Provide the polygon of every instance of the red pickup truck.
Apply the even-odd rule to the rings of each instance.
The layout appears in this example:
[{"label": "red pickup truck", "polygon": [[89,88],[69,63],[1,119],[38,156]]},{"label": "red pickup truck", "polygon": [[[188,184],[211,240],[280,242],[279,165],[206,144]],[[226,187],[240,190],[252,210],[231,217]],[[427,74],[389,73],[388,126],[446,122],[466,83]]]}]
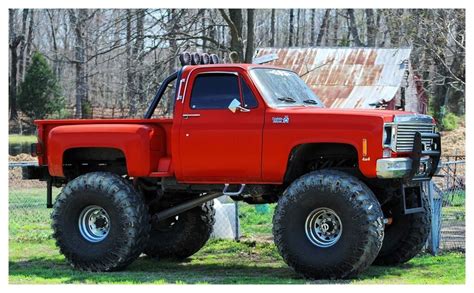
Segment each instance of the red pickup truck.
[{"label": "red pickup truck", "polygon": [[[372,264],[392,265],[408,261],[420,251],[426,241],[430,228],[430,205],[421,184],[436,173],[441,151],[440,136],[435,131],[435,121],[429,116],[399,111],[371,110],[327,109],[306,84],[292,71],[263,65],[241,64],[186,65],[163,81],[143,119],[46,120],[36,121],[39,142],[32,146],[32,152],[38,156],[39,166],[24,168],[24,178],[45,180],[48,184],[47,198],[48,207],[53,207],[52,224],[57,245],[70,264],[78,269],[94,271],[110,271],[124,268],[143,253],[156,258],[186,258],[198,251],[208,241],[214,221],[213,199],[223,195],[252,204],[261,203],[278,203],[273,220],[274,241],[281,255],[288,265],[309,278],[345,278],[354,276]],[[172,97],[173,118],[154,118],[157,105],[163,97]],[[53,203],[51,186],[64,187]]]}]

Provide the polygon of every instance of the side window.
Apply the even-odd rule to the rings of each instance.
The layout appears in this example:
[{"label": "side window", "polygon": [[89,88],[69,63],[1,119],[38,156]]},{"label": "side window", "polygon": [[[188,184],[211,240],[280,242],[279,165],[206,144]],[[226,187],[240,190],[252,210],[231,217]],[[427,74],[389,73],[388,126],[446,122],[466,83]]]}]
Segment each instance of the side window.
[{"label": "side window", "polygon": [[258,106],[258,103],[253,93],[245,81],[241,78],[242,91],[243,99],[243,106],[250,109],[255,108]]},{"label": "side window", "polygon": [[234,98],[240,100],[239,82],[238,75],[217,73],[213,73],[211,74],[206,74],[198,75],[194,81],[190,102],[190,107],[193,109],[226,109]]}]

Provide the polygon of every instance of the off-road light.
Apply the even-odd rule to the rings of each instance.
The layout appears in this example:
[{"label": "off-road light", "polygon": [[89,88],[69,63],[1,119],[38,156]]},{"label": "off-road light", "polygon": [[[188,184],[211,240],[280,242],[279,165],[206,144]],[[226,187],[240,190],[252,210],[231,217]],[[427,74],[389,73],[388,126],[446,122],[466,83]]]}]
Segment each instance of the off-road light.
[{"label": "off-road light", "polygon": [[199,65],[201,62],[201,55],[198,53],[196,52],[191,54],[191,65]]},{"label": "off-road light", "polygon": [[202,53],[204,54],[201,54],[201,64],[205,65],[210,63],[210,55],[206,53]]},{"label": "off-road light", "polygon": [[210,64],[218,64],[220,62],[219,57],[215,54],[210,54]]},{"label": "off-road light", "polygon": [[191,62],[191,54],[187,52],[184,52],[179,55],[179,60],[181,64],[181,66],[189,65]]}]

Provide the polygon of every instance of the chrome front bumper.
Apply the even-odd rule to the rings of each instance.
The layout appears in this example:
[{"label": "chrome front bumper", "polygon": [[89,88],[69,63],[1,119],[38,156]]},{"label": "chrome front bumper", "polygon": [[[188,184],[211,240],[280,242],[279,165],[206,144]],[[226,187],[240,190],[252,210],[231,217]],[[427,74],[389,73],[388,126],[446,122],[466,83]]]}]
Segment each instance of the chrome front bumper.
[{"label": "chrome front bumper", "polygon": [[[413,147],[413,151],[409,157],[403,158],[395,158],[377,159],[377,178],[402,178],[414,181],[428,181],[439,171],[440,165],[439,167],[441,152],[441,141],[439,133],[425,133],[415,132]],[[423,144],[423,139],[427,139],[427,138],[432,140],[430,145]]]},{"label": "chrome front bumper", "polygon": [[[409,158],[387,158],[377,160],[377,177],[382,179],[399,178],[403,178],[407,177],[412,173],[413,159]],[[414,173],[416,177],[429,174],[432,169],[432,160],[428,157],[421,157],[418,169]],[[439,165],[435,167],[439,170]]]}]

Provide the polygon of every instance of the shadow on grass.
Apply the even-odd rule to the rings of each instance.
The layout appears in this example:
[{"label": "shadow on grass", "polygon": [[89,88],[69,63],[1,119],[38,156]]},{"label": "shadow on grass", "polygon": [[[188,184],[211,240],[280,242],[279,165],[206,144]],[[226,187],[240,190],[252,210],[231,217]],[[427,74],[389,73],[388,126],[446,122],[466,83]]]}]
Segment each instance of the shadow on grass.
[{"label": "shadow on grass", "polygon": [[73,283],[215,283],[219,284],[226,283],[305,283],[306,281],[290,269],[268,266],[260,266],[229,264],[196,264],[189,261],[159,261],[149,258],[143,257],[131,264],[125,271],[104,273],[84,272],[72,269],[64,260],[53,260],[46,258],[35,258],[25,261],[9,261],[9,273],[12,283],[19,279],[26,283],[31,280],[36,283],[41,282],[46,283],[50,282]]},{"label": "shadow on grass", "polygon": [[248,265],[238,264],[224,264],[220,263],[210,264],[193,263],[193,261],[158,261],[147,257],[143,257],[131,264],[125,271],[104,273],[84,272],[72,269],[64,260],[53,260],[45,258],[36,258],[26,261],[11,261],[9,264],[11,283],[17,283],[17,279],[25,283],[106,283],[130,283],[134,284],[147,283],[181,283],[194,284],[198,283],[221,284],[234,284],[238,283],[253,284],[285,284],[292,283],[341,284],[380,278],[383,283],[383,276],[389,276],[394,277],[402,275],[404,271],[411,269],[420,269],[426,266],[422,264],[416,265],[406,264],[395,267],[372,266],[362,274],[355,279],[350,280],[308,280],[287,267],[280,267],[269,264]]}]

